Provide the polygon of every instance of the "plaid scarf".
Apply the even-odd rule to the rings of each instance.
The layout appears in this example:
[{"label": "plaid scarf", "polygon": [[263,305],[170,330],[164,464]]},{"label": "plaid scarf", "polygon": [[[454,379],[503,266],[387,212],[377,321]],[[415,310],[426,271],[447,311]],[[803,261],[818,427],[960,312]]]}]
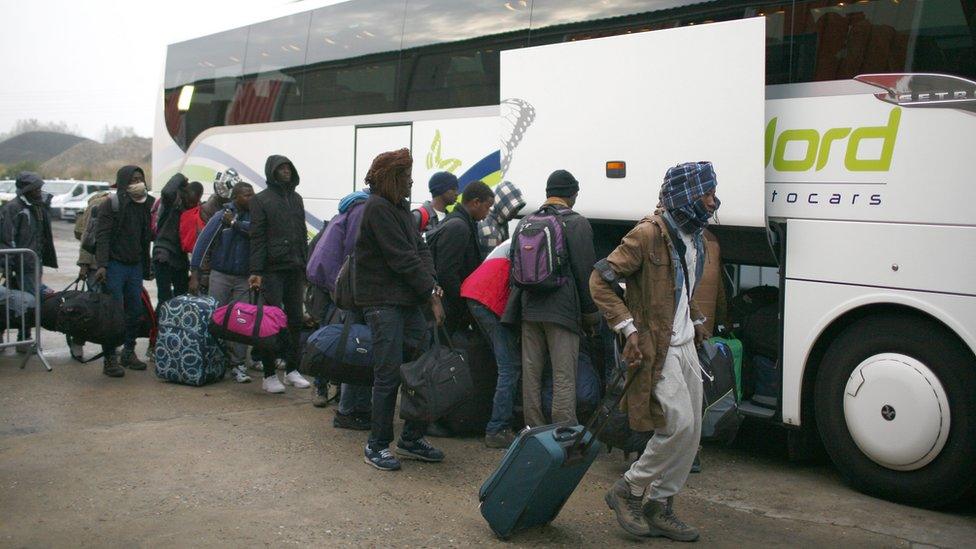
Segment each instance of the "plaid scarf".
[{"label": "plaid scarf", "polygon": [[[713,167],[710,162],[705,161],[680,164],[671,168],[667,172],[660,193],[660,200],[680,229],[689,234],[694,234],[702,230],[707,224],[712,215],[704,205],[701,199],[706,194],[716,188],[717,182]],[[716,208],[719,203],[716,197]]]},{"label": "plaid scarf", "polygon": [[504,181],[495,187],[495,202],[491,211],[486,218],[478,223],[478,236],[479,244],[484,251],[490,251],[509,238],[508,224],[526,204],[521,192],[515,185],[508,181]]}]

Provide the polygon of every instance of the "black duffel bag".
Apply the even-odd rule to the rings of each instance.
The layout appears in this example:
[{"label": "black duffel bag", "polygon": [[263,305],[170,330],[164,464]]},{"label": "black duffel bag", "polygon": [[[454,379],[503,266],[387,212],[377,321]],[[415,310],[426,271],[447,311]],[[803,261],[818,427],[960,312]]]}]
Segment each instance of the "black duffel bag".
[{"label": "black duffel bag", "polygon": [[724,342],[714,342],[706,341],[698,350],[699,361],[704,373],[703,380],[703,406],[701,440],[720,441],[730,444],[735,438],[742,420],[738,410],[734,369],[734,360],[731,350]]},{"label": "black duffel bag", "polygon": [[434,330],[434,341],[431,347],[415,361],[400,365],[401,391],[400,417],[405,420],[420,421],[430,423],[443,417],[471,396],[473,384],[466,357],[459,351],[454,348],[448,335],[443,333],[448,345],[441,344],[438,332],[444,331],[443,327]]},{"label": "black duffel bag", "polygon": [[55,293],[45,299],[42,304],[42,328],[63,333],[77,340],[108,346],[117,346],[124,342],[125,322],[123,304],[117,301],[109,294],[91,290],[82,290],[79,278],[63,291]]},{"label": "black duffel bag", "polygon": [[372,335],[369,326],[353,322],[353,314],[345,314],[343,323],[323,326],[309,336],[303,352],[301,369],[316,377],[322,377],[336,383],[346,383],[354,385],[369,386],[373,385],[373,368]]}]

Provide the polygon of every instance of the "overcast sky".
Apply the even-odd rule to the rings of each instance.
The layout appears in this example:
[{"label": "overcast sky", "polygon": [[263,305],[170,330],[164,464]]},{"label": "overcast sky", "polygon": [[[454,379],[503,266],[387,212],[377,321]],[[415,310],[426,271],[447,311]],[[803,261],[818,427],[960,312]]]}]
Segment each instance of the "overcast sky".
[{"label": "overcast sky", "polygon": [[132,126],[138,135],[152,136],[155,101],[158,93],[167,44],[273,17],[282,12],[310,9],[324,2],[308,1],[295,5],[289,0],[0,0],[0,76],[0,133],[8,131],[18,119],[36,118],[42,121],[63,121],[78,128],[84,136],[99,139],[104,126]]}]

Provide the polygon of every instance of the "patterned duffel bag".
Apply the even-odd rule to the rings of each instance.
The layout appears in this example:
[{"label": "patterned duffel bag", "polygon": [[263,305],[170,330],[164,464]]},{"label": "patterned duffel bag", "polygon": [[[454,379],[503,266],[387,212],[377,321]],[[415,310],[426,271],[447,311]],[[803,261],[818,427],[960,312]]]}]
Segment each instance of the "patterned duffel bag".
[{"label": "patterned duffel bag", "polygon": [[217,306],[217,302],[213,297],[184,295],[170,299],[161,306],[158,318],[158,334],[155,351],[156,376],[170,382],[196,386],[200,386],[217,381],[223,378],[226,368],[225,356],[220,343],[208,330],[210,319]]}]

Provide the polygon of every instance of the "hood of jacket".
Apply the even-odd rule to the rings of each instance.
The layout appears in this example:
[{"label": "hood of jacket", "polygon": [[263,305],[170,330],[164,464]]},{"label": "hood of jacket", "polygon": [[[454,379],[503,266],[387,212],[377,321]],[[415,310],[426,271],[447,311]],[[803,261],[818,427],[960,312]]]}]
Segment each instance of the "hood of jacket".
[{"label": "hood of jacket", "polygon": [[42,188],[44,181],[39,175],[33,172],[24,171],[17,175],[16,182],[16,193],[18,196],[22,196],[28,192]]},{"label": "hood of jacket", "polygon": [[286,157],[282,155],[272,155],[267,158],[265,168],[266,184],[270,187],[281,187],[284,185],[275,179],[274,173],[282,164],[290,164],[292,169],[292,177],[289,188],[294,189],[299,183],[299,175],[293,163]]},{"label": "hood of jacket", "polygon": [[371,194],[367,191],[356,191],[346,196],[340,200],[338,208],[338,213],[344,213],[349,210],[351,206],[357,202],[367,200]]},{"label": "hood of jacket", "polygon": [[502,222],[506,223],[512,220],[526,204],[522,191],[509,181],[504,181],[495,188],[495,202],[492,209],[495,218]]},{"label": "hood of jacket", "polygon": [[145,179],[145,173],[140,167],[133,165],[127,165],[122,167],[117,171],[115,187],[120,191],[126,188],[129,184],[132,177],[135,172],[141,173]]}]

